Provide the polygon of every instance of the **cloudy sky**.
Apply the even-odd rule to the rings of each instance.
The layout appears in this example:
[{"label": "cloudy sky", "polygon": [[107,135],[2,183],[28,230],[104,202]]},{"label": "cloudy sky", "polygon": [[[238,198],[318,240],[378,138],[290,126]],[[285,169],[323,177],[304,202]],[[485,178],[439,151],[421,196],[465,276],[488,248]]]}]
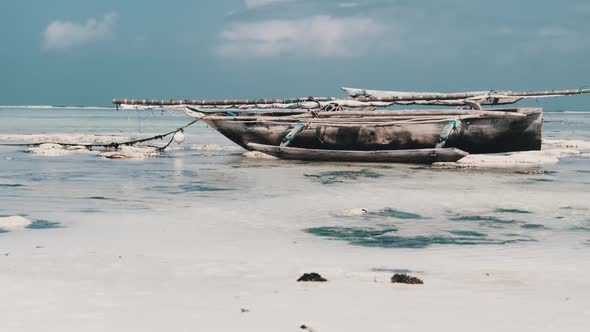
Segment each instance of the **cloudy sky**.
[{"label": "cloudy sky", "polygon": [[[348,86],[381,89],[450,91],[458,90],[579,88],[590,84],[590,5],[589,0],[494,0],[208,0],[126,1],[104,0],[2,0],[0,6],[0,104],[108,105],[112,97],[166,98],[283,97],[313,95],[340,95],[339,86]],[[546,107],[583,108],[590,104],[590,98],[575,97],[544,103]]]}]

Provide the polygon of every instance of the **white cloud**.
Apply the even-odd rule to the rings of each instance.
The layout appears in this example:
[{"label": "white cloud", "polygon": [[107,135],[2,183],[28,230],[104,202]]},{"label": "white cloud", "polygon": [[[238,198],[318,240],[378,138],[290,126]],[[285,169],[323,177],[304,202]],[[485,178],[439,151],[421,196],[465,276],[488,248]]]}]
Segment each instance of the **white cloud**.
[{"label": "white cloud", "polygon": [[537,35],[537,41],[539,45],[539,49],[554,49],[563,52],[572,52],[583,49],[588,45],[582,33],[565,28],[556,26],[550,26],[548,27],[544,27],[538,30]]},{"label": "white cloud", "polygon": [[268,20],[236,23],[222,33],[223,43],[218,49],[218,53],[223,56],[234,57],[270,57],[282,55],[332,57],[344,58],[364,55],[373,48],[382,46],[382,38],[387,38],[388,44],[395,38],[387,27],[371,18],[365,17],[347,17],[311,16],[311,17],[289,20]]},{"label": "white cloud", "polygon": [[574,11],[575,11],[579,13],[590,13],[590,4],[586,3],[581,3],[574,6]]},{"label": "white cloud", "polygon": [[266,6],[280,3],[284,3],[296,1],[297,0],[245,0],[245,4],[247,8],[253,8],[262,7]]},{"label": "white cloud", "polygon": [[344,3],[340,3],[339,2],[338,7],[343,8],[350,8],[359,7],[360,5],[359,3],[353,2],[348,2]]},{"label": "white cloud", "polygon": [[67,21],[54,21],[49,24],[43,33],[43,44],[44,48],[52,50],[59,50],[71,48],[89,42],[111,38],[114,37],[113,28],[117,15],[114,13],[110,13],[99,19],[92,18],[87,20],[84,24]]},{"label": "white cloud", "polygon": [[529,61],[530,59],[545,58],[550,58],[556,56],[572,55],[589,49],[590,45],[584,37],[585,33],[558,26],[544,26],[520,36],[521,39],[517,39],[509,44],[501,51],[497,52],[497,63],[505,65],[511,65],[523,61]]}]

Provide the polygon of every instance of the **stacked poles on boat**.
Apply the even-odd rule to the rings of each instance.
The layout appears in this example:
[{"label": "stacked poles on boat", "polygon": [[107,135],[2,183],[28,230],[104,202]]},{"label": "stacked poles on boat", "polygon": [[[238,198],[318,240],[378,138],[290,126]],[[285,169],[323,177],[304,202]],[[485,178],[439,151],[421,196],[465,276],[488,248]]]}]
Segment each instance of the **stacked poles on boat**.
[{"label": "stacked poles on boat", "polygon": [[538,98],[574,95],[590,93],[590,89],[553,90],[523,92],[501,91],[485,91],[450,93],[406,92],[372,90],[348,88],[342,88],[350,95],[345,99],[322,97],[306,97],[286,99],[235,99],[213,100],[198,100],[193,99],[173,100],[127,99],[114,99],[112,104],[119,105],[150,106],[182,106],[186,105],[197,106],[204,108],[280,108],[291,109],[295,108],[310,109],[322,108],[329,104],[336,104],[350,108],[371,106],[380,107],[387,107],[395,104],[446,105],[499,105],[512,104],[526,98]]}]

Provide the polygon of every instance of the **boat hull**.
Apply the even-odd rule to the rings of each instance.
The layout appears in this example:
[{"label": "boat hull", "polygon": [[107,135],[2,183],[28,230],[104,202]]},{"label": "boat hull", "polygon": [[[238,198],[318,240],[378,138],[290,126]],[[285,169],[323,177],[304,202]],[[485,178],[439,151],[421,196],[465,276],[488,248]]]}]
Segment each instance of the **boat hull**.
[{"label": "boat hull", "polygon": [[[366,118],[352,118],[332,123],[328,120],[306,119],[279,119],[272,121],[245,120],[238,117],[204,117],[203,120],[228,138],[246,149],[252,150],[248,143],[278,146],[297,123],[302,123],[307,126],[289,142],[289,147],[324,150],[342,150],[365,151],[422,149],[434,148],[440,141],[441,134],[449,123],[449,116],[443,120],[422,121],[419,116],[412,121],[390,121],[384,120],[367,122]],[[466,152],[475,154],[535,150],[541,150],[542,120],[542,109],[508,109],[496,114],[470,117],[463,111],[457,111],[458,127],[446,140],[444,148],[456,148]],[[420,116],[424,118],[434,113],[431,111]]]}]

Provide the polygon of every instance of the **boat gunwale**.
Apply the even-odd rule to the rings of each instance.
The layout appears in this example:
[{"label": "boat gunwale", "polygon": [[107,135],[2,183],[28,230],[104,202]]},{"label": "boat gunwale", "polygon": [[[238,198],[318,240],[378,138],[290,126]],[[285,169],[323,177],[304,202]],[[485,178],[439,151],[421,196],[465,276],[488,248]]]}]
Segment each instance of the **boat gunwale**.
[{"label": "boat gunwale", "polygon": [[397,111],[374,111],[364,112],[344,111],[329,113],[308,113],[291,116],[246,116],[206,115],[200,118],[206,120],[219,121],[217,120],[246,122],[273,121],[285,122],[309,120],[310,121],[318,121],[325,119],[336,121],[340,120],[357,121],[361,119],[398,119],[402,117],[411,118],[418,118],[429,116],[438,116],[446,118],[453,116],[479,117],[502,118],[512,117],[513,118],[525,118],[531,115],[538,114],[543,112],[541,108],[518,108],[516,109],[477,110],[429,111],[415,110]]}]

